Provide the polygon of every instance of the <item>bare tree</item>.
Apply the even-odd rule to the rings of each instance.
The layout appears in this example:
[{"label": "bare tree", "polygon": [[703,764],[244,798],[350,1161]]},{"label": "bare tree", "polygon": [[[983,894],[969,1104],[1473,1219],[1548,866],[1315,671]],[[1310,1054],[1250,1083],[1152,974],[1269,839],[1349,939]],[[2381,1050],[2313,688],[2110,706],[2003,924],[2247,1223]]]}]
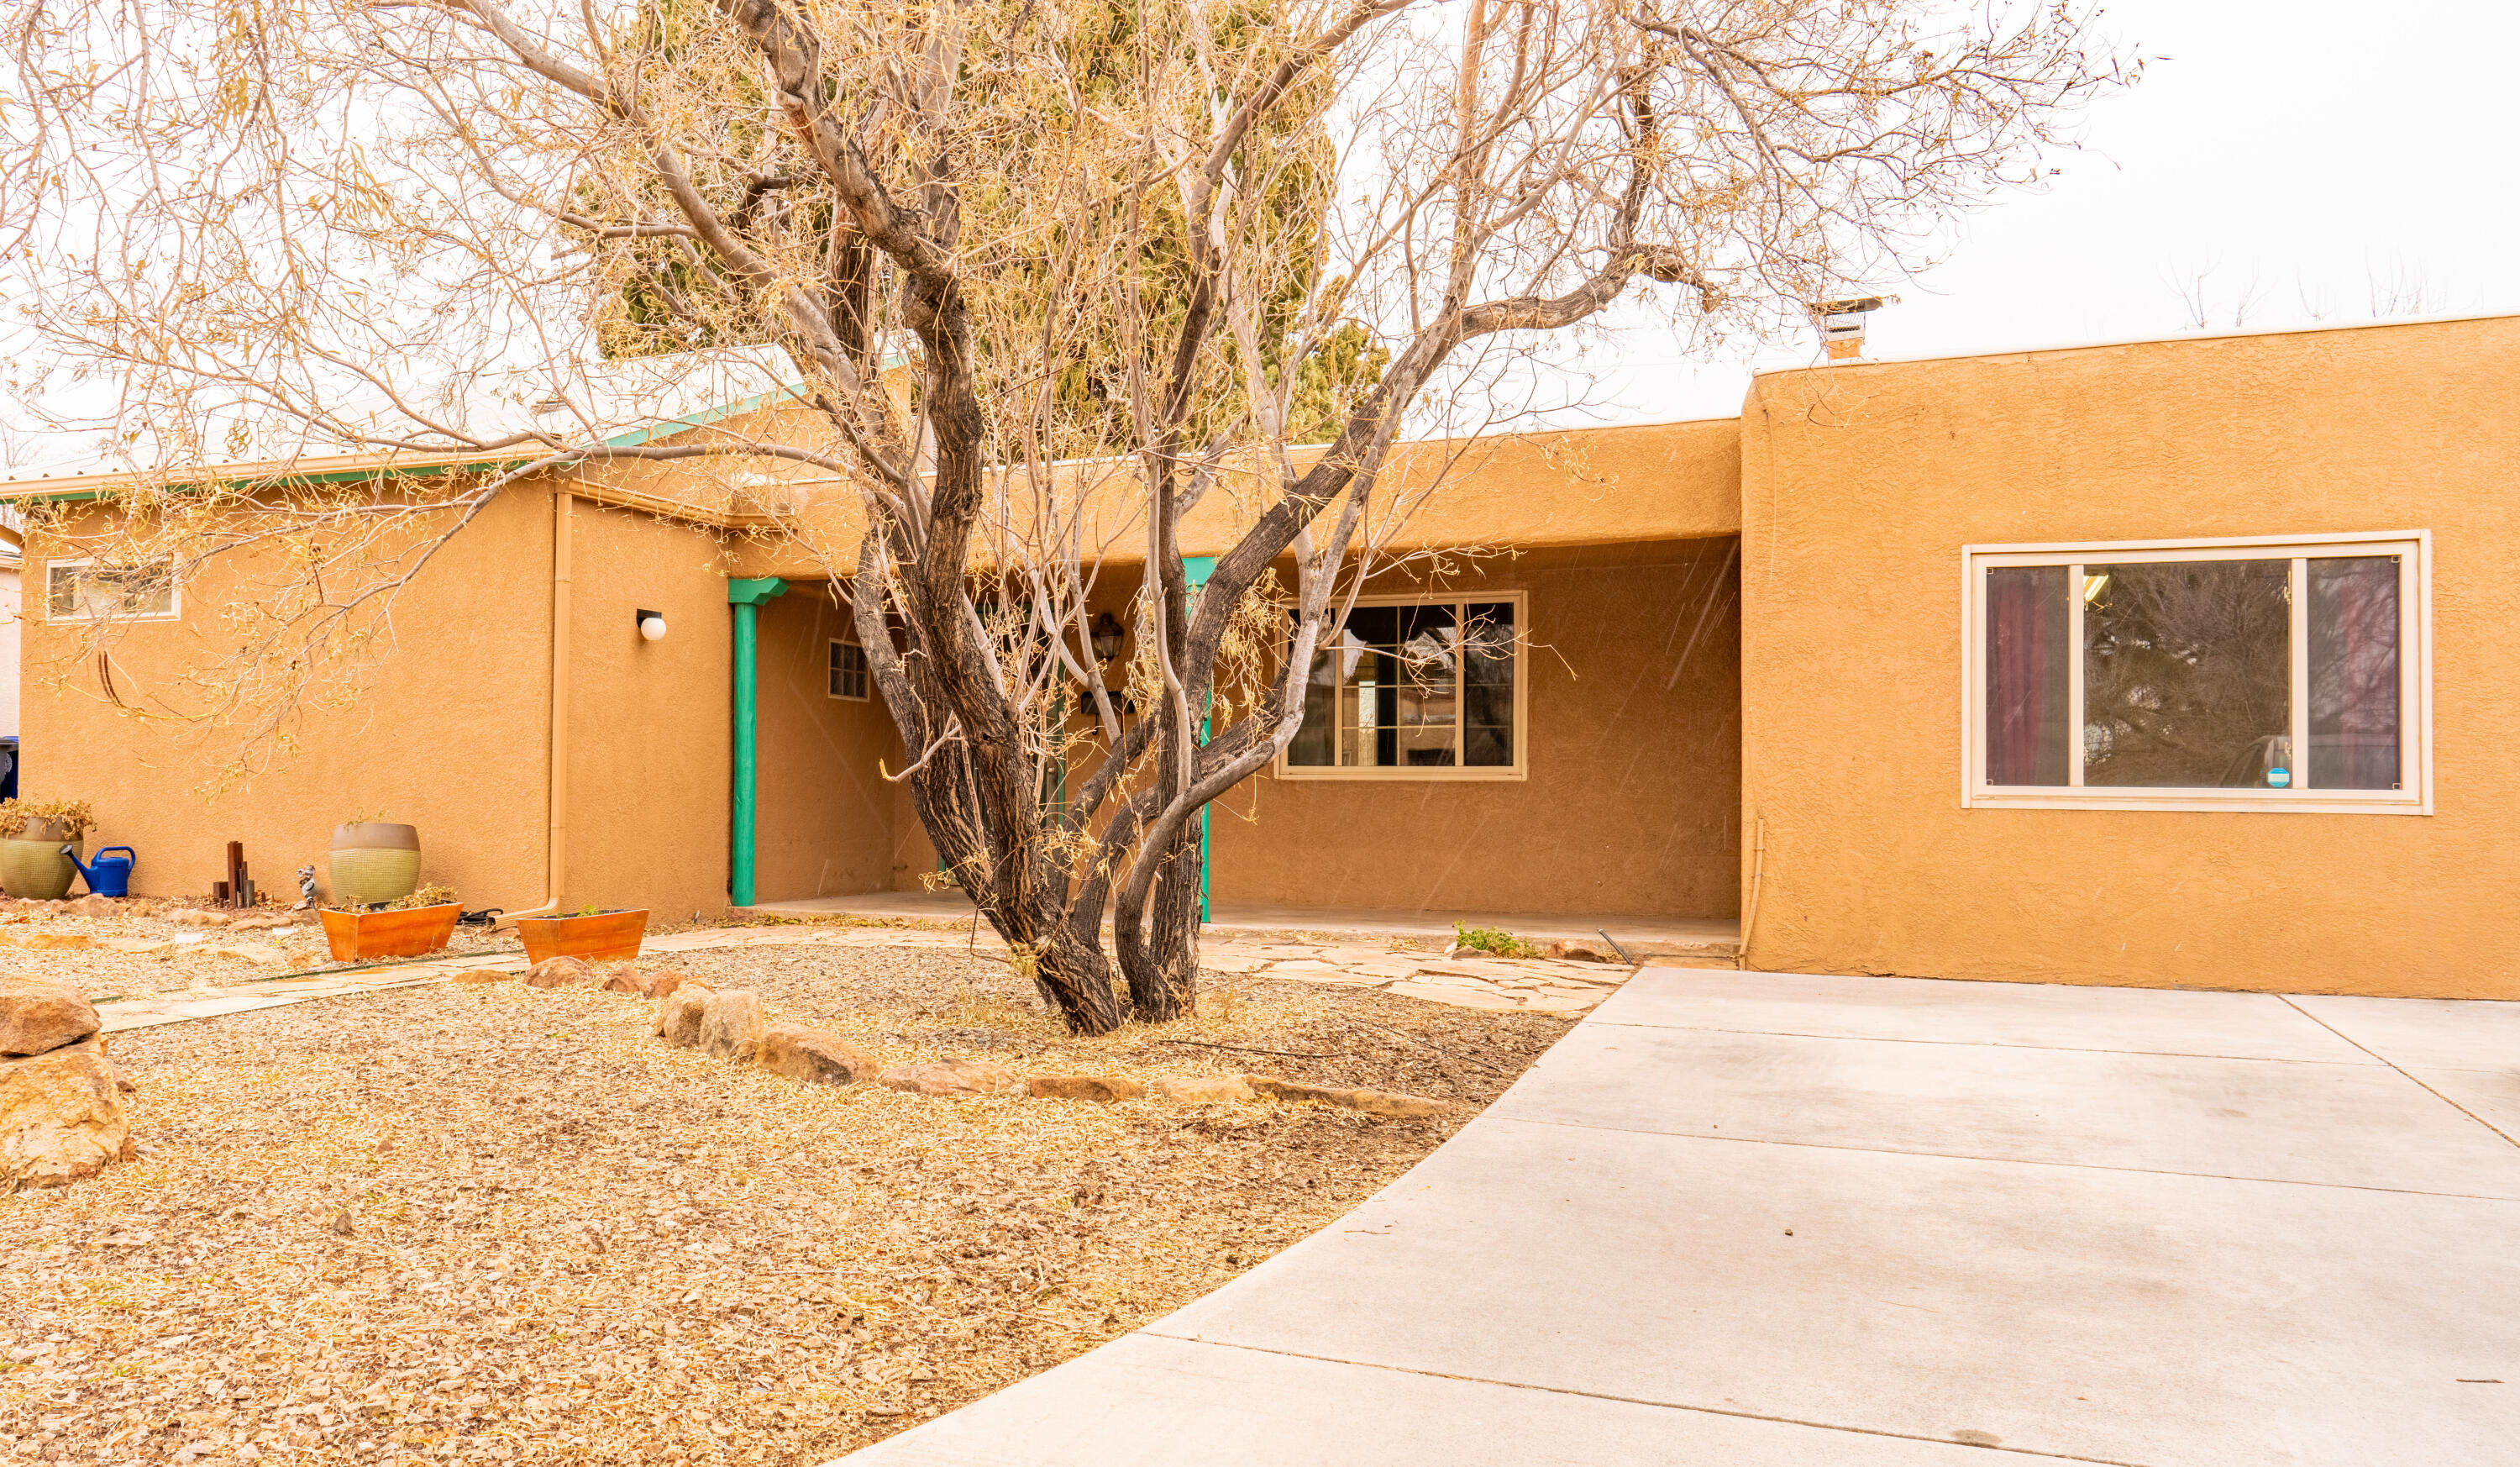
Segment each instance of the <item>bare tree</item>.
[{"label": "bare tree", "polygon": [[[1940,222],[2022,183],[2077,106],[2129,75],[2065,4],[1974,11],[1916,0],[1154,0],[872,1],[318,0],[7,0],[16,94],[0,98],[9,290],[40,409],[100,424],[139,478],[97,533],[100,563],[173,567],[293,543],[299,592],[254,610],[204,706],[273,736],[307,693],[376,647],[397,589],[486,502],[531,475],[636,460],[788,510],[839,497],[854,517],[787,516],[846,586],[874,677],[906,744],[913,802],[947,865],[1080,1031],[1099,1033],[1135,1015],[1168,1019],[1194,1002],[1197,811],[1267,763],[1300,727],[1307,671],[1417,501],[1383,476],[1404,430],[1479,423],[1483,390],[1506,365],[1638,297],[1698,338],[1794,329],[1806,302],[1915,266]],[[598,446],[588,386],[639,366],[683,379],[774,377],[776,408],[629,448]],[[459,481],[363,482],[320,493],[267,480],[202,487],[205,463],[352,448],[472,453],[496,464]],[[1107,569],[1142,560],[1135,686],[1148,716],[1123,723],[1086,648],[1088,598]],[[1180,553],[1184,518],[1226,497],[1238,535],[1195,592]],[[552,421],[466,410],[489,362],[562,402]],[[1047,797],[1056,762],[1091,769],[1066,801]]]}]

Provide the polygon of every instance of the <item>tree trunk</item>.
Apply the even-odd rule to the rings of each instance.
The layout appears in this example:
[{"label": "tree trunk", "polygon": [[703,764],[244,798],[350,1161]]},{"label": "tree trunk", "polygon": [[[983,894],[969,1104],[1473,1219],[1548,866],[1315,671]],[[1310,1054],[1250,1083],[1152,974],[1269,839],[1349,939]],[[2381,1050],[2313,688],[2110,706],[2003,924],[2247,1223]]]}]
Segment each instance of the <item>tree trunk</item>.
[{"label": "tree trunk", "polygon": [[1148,930],[1141,962],[1123,965],[1129,982],[1131,1016],[1142,1022],[1160,1023],[1188,1016],[1195,1011],[1197,963],[1200,873],[1198,826],[1186,822],[1156,878],[1148,905]]}]

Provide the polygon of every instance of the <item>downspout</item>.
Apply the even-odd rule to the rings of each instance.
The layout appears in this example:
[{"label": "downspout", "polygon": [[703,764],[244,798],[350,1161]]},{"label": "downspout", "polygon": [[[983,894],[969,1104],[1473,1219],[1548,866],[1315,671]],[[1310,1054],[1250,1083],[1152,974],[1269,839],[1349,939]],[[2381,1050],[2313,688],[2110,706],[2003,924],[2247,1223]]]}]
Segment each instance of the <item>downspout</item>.
[{"label": "downspout", "polygon": [[733,680],[733,773],[730,815],[730,903],[736,907],[750,907],[755,901],[757,679],[757,619],[760,606],[786,592],[788,583],[776,576],[728,580],[727,595],[734,612]]},{"label": "downspout", "polygon": [[521,911],[502,914],[496,925],[504,927],[522,917],[550,915],[560,911],[565,876],[571,615],[571,535],[573,495],[563,487],[554,495],[551,645],[552,650],[549,720],[548,837],[546,858],[547,896],[540,905]]},{"label": "downspout", "polygon": [[[1199,844],[1200,877],[1199,920],[1203,925],[1211,920],[1211,804],[1202,804],[1199,811]],[[1207,582],[1218,560],[1212,556],[1183,557],[1185,576],[1192,605]],[[1212,689],[1203,709],[1200,741],[1203,747],[1212,737]]]}]

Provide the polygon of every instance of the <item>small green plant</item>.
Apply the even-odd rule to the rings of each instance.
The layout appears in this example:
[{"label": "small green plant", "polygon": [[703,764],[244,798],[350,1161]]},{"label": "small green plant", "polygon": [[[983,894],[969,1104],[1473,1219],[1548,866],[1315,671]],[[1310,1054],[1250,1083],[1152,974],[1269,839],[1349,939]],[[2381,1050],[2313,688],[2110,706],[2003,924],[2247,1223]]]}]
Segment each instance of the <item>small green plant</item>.
[{"label": "small green plant", "polygon": [[1535,957],[1541,955],[1541,948],[1501,930],[1490,928],[1471,928],[1456,922],[1456,948],[1469,948],[1502,957]]},{"label": "small green plant", "polygon": [[602,914],[602,909],[594,904],[590,904],[585,907],[569,915],[577,917],[589,917]]}]

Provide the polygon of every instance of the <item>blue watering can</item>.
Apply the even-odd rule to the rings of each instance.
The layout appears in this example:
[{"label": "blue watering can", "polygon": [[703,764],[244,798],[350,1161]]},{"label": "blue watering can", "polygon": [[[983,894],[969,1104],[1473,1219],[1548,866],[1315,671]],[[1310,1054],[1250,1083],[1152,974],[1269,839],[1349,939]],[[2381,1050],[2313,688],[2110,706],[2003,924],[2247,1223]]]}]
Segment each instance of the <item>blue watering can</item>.
[{"label": "blue watering can", "polygon": [[127,896],[130,877],[136,862],[136,854],[131,848],[121,846],[103,848],[85,864],[80,863],[72,847],[65,845],[61,853],[70,860],[86,883],[91,894],[115,898]]}]

